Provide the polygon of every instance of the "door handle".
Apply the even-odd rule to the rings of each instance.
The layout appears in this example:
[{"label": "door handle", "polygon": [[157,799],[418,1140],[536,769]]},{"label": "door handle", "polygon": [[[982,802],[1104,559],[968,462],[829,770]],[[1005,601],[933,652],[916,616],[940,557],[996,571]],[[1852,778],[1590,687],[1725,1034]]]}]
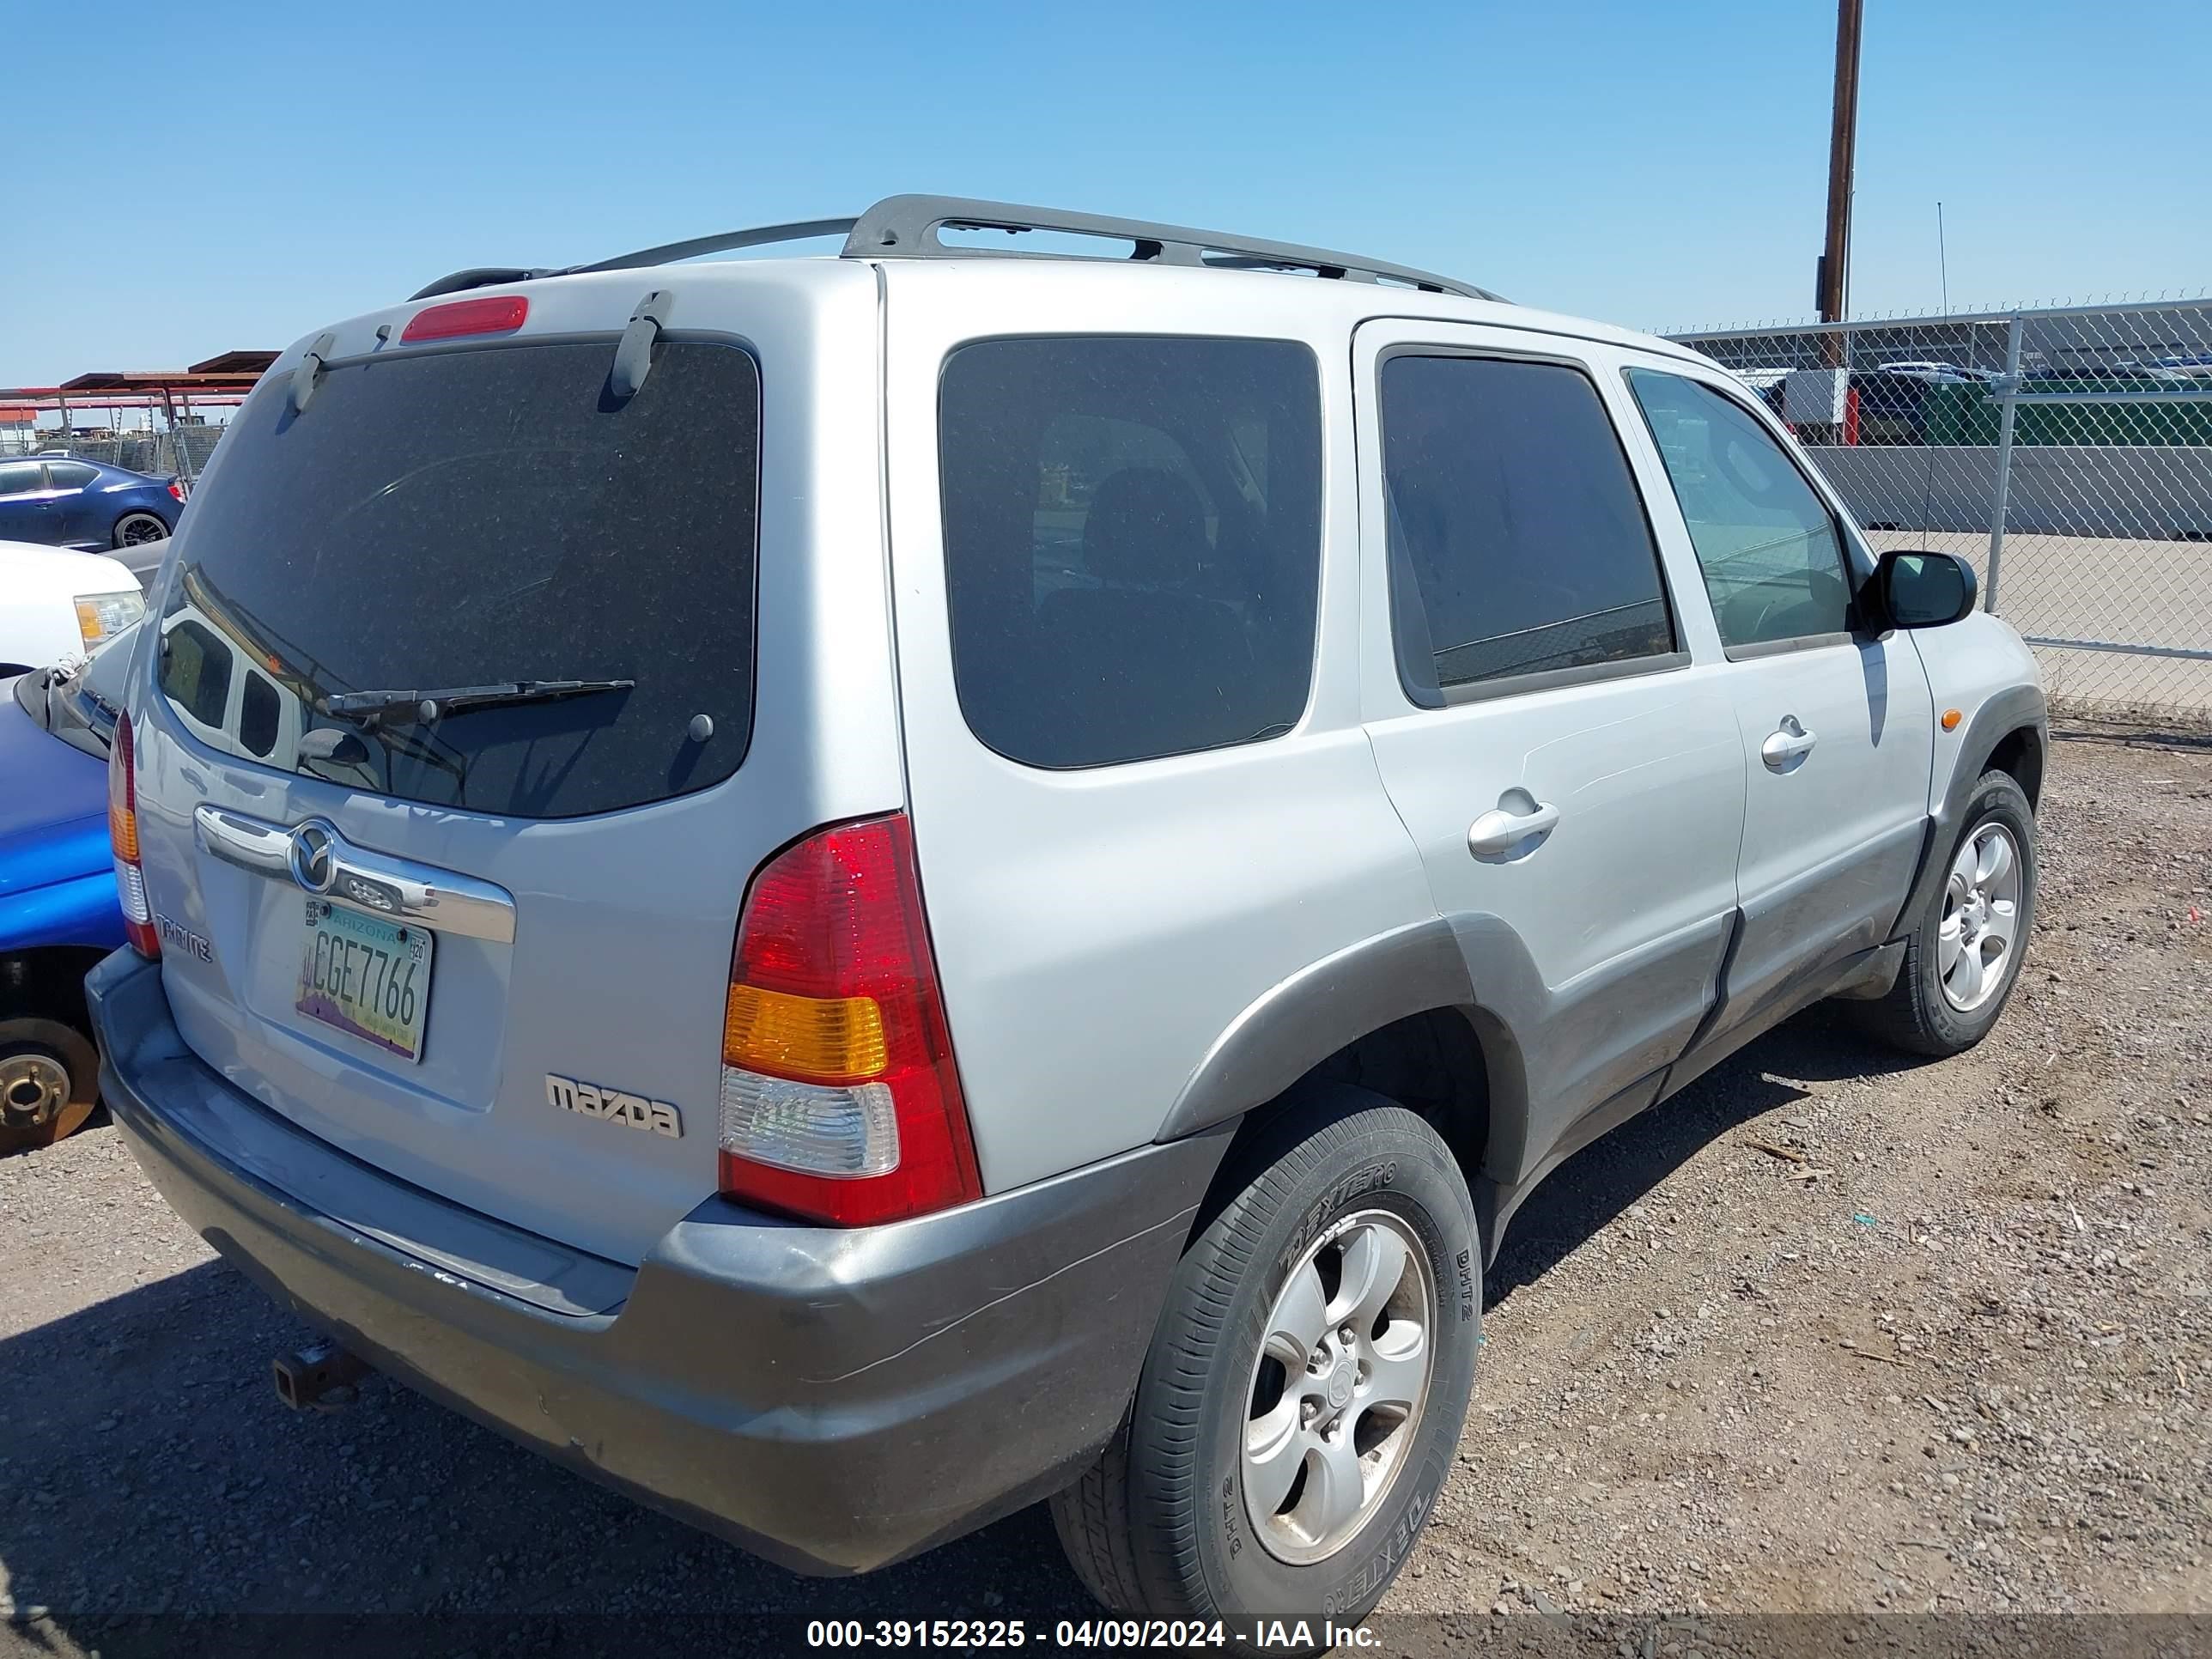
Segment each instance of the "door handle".
[{"label": "door handle", "polygon": [[1560,813],[1555,805],[1536,802],[1525,790],[1510,790],[1498,806],[1480,816],[1470,827],[1468,842],[1470,853],[1479,859],[1504,859],[1520,852],[1535,850],[1523,845],[1547,836],[1559,823]]},{"label": "door handle", "polygon": [[1768,769],[1778,773],[1791,772],[1812,751],[1817,740],[1816,734],[1805,730],[1796,716],[1784,716],[1778,730],[1765,738],[1761,746],[1762,760]]}]

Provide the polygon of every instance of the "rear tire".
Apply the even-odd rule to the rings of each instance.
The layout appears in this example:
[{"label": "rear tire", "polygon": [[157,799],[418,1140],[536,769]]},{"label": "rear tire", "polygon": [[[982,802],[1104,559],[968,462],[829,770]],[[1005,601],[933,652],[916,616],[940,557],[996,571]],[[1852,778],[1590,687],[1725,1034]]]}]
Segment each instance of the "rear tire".
[{"label": "rear tire", "polygon": [[1216,1185],[1228,1195],[1179,1262],[1124,1428],[1090,1470],[1051,1504],[1061,1542],[1076,1571],[1102,1603],[1132,1616],[1212,1620],[1360,1618],[1380,1599],[1415,1545],[1452,1463],[1474,1373],[1480,1306],[1480,1256],[1472,1201],[1452,1152],[1419,1116],[1366,1091],[1341,1085],[1319,1091],[1273,1121]]},{"label": "rear tire", "polygon": [[0,1019],[0,1154],[51,1146],[76,1130],[90,1116],[98,1101],[98,1055],[91,1042],[72,1028],[52,1020],[33,1018]]},{"label": "rear tire", "polygon": [[2017,980],[2033,926],[2038,875],[2034,812],[2019,783],[2008,774],[1993,769],[1979,778],[1956,838],[1938,854],[1945,859],[1946,878],[1906,935],[1905,957],[1894,985],[1884,998],[1858,1005],[1860,1019],[1873,1034],[1901,1050],[1941,1058],[1961,1053],[1982,1041],[1999,1018]]},{"label": "rear tire", "polygon": [[167,538],[171,533],[169,527],[157,514],[143,511],[133,511],[124,514],[118,520],[112,533],[112,545],[118,549],[142,545]]}]

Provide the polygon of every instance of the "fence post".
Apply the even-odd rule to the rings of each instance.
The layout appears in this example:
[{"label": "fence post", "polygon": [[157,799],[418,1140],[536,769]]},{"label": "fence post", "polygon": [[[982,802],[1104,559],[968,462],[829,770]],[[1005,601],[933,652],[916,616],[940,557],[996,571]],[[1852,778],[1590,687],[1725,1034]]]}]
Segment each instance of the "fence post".
[{"label": "fence post", "polygon": [[[173,468],[181,479],[187,497],[197,483],[176,404],[169,390],[164,387],[161,393],[167,428]],[[187,393],[186,408],[190,404]]]},{"label": "fence post", "polygon": [[2022,314],[2016,311],[2010,316],[2004,374],[1998,384],[2002,403],[1984,608],[1988,614],[1996,615],[2001,557],[2008,506],[2009,479],[2024,329]]}]

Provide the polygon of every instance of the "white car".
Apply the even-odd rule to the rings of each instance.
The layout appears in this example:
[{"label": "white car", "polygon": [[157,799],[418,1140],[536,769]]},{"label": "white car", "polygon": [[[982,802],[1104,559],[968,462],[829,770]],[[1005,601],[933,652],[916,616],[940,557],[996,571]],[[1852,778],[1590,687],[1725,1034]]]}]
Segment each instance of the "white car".
[{"label": "white car", "polygon": [[106,556],[14,541],[0,541],[0,678],[88,656],[93,649],[144,616],[146,606],[140,580],[123,563]]},{"label": "white car", "polygon": [[1938,362],[1905,361],[1887,363],[1880,367],[1879,373],[1942,384],[1966,384],[1985,381],[1992,378],[1988,371],[1967,368],[1947,362]]}]

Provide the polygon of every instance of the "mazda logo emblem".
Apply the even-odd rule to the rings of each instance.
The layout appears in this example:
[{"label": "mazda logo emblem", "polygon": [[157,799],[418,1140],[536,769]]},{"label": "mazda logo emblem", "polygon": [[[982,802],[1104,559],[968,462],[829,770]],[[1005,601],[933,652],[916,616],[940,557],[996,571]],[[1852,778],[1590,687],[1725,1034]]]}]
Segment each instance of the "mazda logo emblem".
[{"label": "mazda logo emblem", "polygon": [[338,835],[333,827],[321,820],[310,820],[297,826],[289,832],[287,866],[298,885],[310,893],[325,894],[331,891],[337,880],[336,846]]}]

